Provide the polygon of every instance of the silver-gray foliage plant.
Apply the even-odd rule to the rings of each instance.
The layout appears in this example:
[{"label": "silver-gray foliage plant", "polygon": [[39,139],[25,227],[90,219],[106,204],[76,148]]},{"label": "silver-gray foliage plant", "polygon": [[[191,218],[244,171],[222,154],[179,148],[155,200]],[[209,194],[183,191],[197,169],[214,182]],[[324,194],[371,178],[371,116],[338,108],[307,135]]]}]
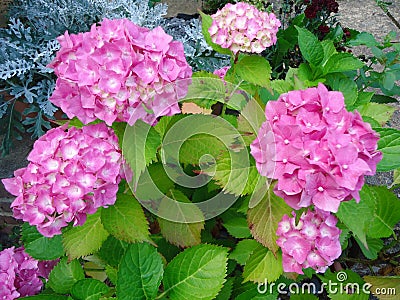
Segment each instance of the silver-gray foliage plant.
[{"label": "silver-gray foliage plant", "polygon": [[12,138],[20,138],[19,132],[25,129],[21,126],[21,117],[14,110],[15,99],[31,104],[27,110],[22,114],[35,113],[35,118],[26,117],[22,122],[26,126],[34,139],[40,136],[51,127],[48,119],[53,119],[57,109],[48,99],[54,88],[56,78],[51,69],[45,67],[54,57],[60,46],[56,39],[66,31],[73,33],[89,31],[92,24],[100,21],[104,18],[114,19],[121,18],[128,18],[137,25],[151,28],[162,26],[166,32],[178,40],[182,41],[188,61],[192,66],[194,70],[205,70],[212,71],[229,63],[225,57],[216,55],[206,43],[201,32],[201,24],[199,20],[195,19],[187,21],[179,19],[164,19],[168,9],[166,4],[158,4],[151,8],[146,0],[15,0],[9,11],[10,18],[8,28],[0,28],[0,91],[11,95],[11,99],[0,98],[0,133],[4,133],[2,144],[0,148],[3,154],[8,153],[12,142]]},{"label": "silver-gray foliage plant", "polygon": [[202,22],[198,19],[193,19],[187,20],[176,18],[174,18],[164,22],[163,27],[165,31],[176,39],[183,43],[185,53],[188,63],[192,66],[194,71],[203,70],[211,72],[224,66],[229,65],[229,57],[215,52],[213,50],[207,43],[204,38],[202,32]]}]

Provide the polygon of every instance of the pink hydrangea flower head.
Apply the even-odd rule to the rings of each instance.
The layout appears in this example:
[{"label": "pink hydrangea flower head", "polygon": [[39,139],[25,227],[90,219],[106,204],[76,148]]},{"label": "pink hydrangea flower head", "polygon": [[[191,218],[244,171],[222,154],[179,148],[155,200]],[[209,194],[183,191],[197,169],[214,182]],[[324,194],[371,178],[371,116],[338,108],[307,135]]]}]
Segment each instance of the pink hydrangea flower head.
[{"label": "pink hydrangea flower head", "polygon": [[212,41],[224,48],[228,48],[235,54],[240,51],[245,52],[260,53],[267,48],[275,44],[277,40],[276,35],[281,23],[273,13],[261,12],[255,7],[247,3],[241,2],[235,4],[227,3],[222,9],[217,11],[212,17],[213,21],[208,30],[210,34]]},{"label": "pink hydrangea flower head", "polygon": [[136,25],[127,19],[120,19],[112,20],[104,19],[99,26],[93,25],[89,32],[74,34],[66,33],[58,38],[61,48],[57,53],[56,57],[49,65],[54,71],[57,76],[56,87],[49,100],[58,106],[71,118],[76,117],[85,124],[100,119],[110,125],[115,121],[128,122],[131,126],[139,119],[151,124],[155,124],[158,117],[165,115],[172,115],[180,112],[178,100],[186,94],[189,80],[183,80],[186,84],[179,86],[179,91],[165,92],[164,86],[169,85],[174,88],[173,82],[192,77],[192,71],[185,58],[182,44],[165,33],[161,27],[150,30]]},{"label": "pink hydrangea flower head", "polygon": [[[28,296],[32,296],[40,292],[43,286],[42,278],[47,279],[51,270],[58,261],[44,261],[40,262],[34,259],[28,254],[25,251],[23,247],[15,248],[16,247],[11,247],[0,252],[0,280],[1,284],[0,291],[0,299],[5,299],[10,300]],[[48,264],[48,269],[46,273],[41,272],[39,269],[40,264]]]},{"label": "pink hydrangea flower head", "polygon": [[342,93],[335,91],[329,91],[322,83],[317,87],[299,91],[292,91],[281,95],[277,101],[269,101],[266,106],[265,112],[267,120],[261,127],[257,137],[251,145],[251,152],[256,161],[257,168],[261,175],[279,180],[275,187],[275,193],[286,201],[292,208],[297,209],[313,205],[319,209],[336,213],[341,202],[354,198],[358,201],[360,191],[364,182],[364,175],[373,175],[376,170],[376,165],[382,158],[382,153],[377,150],[377,143],[379,136],[368,123],[364,122],[358,112],[348,112],[345,107]]},{"label": "pink hydrangea flower head", "polygon": [[278,228],[276,233],[278,237],[277,244],[282,248],[282,258],[283,268],[285,272],[295,272],[299,274],[303,274],[302,269],[311,267],[318,272],[323,272],[341,255],[341,247],[339,239],[341,231],[336,226],[337,221],[336,217],[327,212],[317,209],[314,211],[308,211],[302,214],[296,225],[296,216],[295,212],[292,213],[293,217],[291,218],[285,215],[279,223]]},{"label": "pink hydrangea flower head", "polygon": [[103,123],[85,126],[81,129],[72,127],[67,130],[67,124],[50,130],[36,141],[28,157],[29,163],[27,167],[14,172],[15,177],[1,180],[7,190],[17,197],[12,204],[14,217],[37,227],[38,231],[45,236],[50,237],[61,233],[61,229],[72,221],[74,226],[81,225],[85,222],[87,214],[92,214],[100,207],[106,207],[115,203],[117,190],[121,177],[122,154],[118,144],[118,140],[112,129],[108,127]]},{"label": "pink hydrangea flower head", "polygon": [[224,67],[223,67],[214,71],[213,74],[214,74],[220,77],[220,79],[224,80],[226,74],[230,68],[230,66],[226,66]]}]

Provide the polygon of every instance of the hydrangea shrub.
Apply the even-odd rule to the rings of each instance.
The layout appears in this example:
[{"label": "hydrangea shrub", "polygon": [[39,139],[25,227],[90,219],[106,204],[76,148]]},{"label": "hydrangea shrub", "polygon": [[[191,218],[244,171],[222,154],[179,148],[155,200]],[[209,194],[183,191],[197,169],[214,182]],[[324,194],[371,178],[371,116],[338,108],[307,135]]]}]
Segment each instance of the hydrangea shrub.
[{"label": "hydrangea shrub", "polygon": [[[48,273],[39,273],[41,263],[11,248],[0,253],[0,274],[8,286],[2,290],[10,298],[42,292],[44,298],[77,299],[107,298],[130,299],[248,299],[261,297],[278,299],[288,290],[277,290],[277,284],[306,280],[341,282],[343,273],[361,284],[375,279],[362,278],[348,269],[347,258],[356,243],[360,255],[376,260],[381,254],[388,255],[381,240],[394,234],[392,229],[400,219],[400,201],[387,188],[364,185],[364,175],[400,168],[400,163],[392,151],[400,146],[400,133],[397,129],[383,128],[393,111],[389,106],[372,101],[373,94],[357,88],[353,75],[365,65],[351,54],[337,52],[333,40],[321,41],[305,28],[292,26],[292,34],[296,35],[301,65],[288,71],[284,80],[276,78],[274,72],[282,63],[267,59],[277,38],[279,22],[272,13],[262,13],[246,3],[225,6],[212,17],[202,14],[204,39],[214,51],[230,56],[230,65],[209,72],[203,71],[193,73],[186,61],[181,43],[173,40],[161,27],[146,29],[124,19],[104,20],[99,24],[93,24],[89,32],[64,35],[58,38],[62,46],[51,65],[58,77],[51,100],[62,108],[73,120],[49,131],[34,144],[27,167],[16,171],[13,178],[3,180],[6,189],[17,197],[12,205],[15,217],[26,222],[22,228],[22,241],[27,254],[44,261],[59,258],[45,285],[40,285],[37,278],[47,278]],[[24,292],[17,278],[33,282],[34,289]],[[189,102],[197,109],[180,114],[180,106]],[[359,299],[368,299],[369,294],[362,291]],[[21,257],[30,262],[28,267],[22,262]],[[268,283],[269,291],[259,288]]]}]

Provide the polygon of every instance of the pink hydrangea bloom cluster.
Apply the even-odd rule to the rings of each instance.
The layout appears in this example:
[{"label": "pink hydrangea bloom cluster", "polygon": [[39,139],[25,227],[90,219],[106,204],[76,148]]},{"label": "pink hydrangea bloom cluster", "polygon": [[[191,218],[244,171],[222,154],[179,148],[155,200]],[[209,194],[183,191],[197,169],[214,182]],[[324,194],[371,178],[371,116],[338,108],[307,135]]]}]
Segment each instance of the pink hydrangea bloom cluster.
[{"label": "pink hydrangea bloom cluster", "polygon": [[286,201],[292,208],[297,209],[313,205],[320,209],[336,213],[341,202],[354,198],[359,202],[359,191],[364,183],[364,175],[373,175],[376,170],[376,166],[382,157],[382,153],[377,150],[377,143],[379,136],[368,123],[364,122],[358,112],[349,112],[345,109],[343,94],[336,91],[329,91],[322,83],[317,87],[299,91],[292,91],[281,95],[277,101],[268,101],[265,112],[267,120],[262,126],[257,138],[251,145],[251,152],[256,161],[257,168],[261,175],[278,180],[275,189],[275,193]]},{"label": "pink hydrangea bloom cluster", "polygon": [[247,3],[241,2],[235,4],[227,3],[222,9],[217,11],[212,17],[213,21],[208,30],[210,34],[212,41],[224,48],[228,48],[235,54],[240,51],[254,53],[260,53],[267,48],[275,44],[277,40],[276,34],[281,24],[273,13],[261,12],[255,7]]},{"label": "pink hydrangea bloom cluster", "polygon": [[27,167],[15,171],[13,178],[1,180],[9,192],[17,197],[12,204],[14,217],[23,220],[36,227],[41,234],[48,238],[61,233],[61,229],[71,222],[75,225],[81,225],[85,222],[87,214],[93,214],[98,208],[115,204],[116,196],[122,173],[121,163],[122,157],[117,138],[112,129],[108,127],[103,123],[85,126],[80,129],[71,126],[66,132],[66,125],[52,129],[36,141],[33,148],[28,157],[29,163]]},{"label": "pink hydrangea bloom cluster", "polygon": [[12,247],[0,251],[0,299],[12,300],[21,297],[36,295],[41,289],[43,285],[41,278],[47,279],[50,272],[57,262],[57,260],[53,261],[38,261],[34,259],[26,253],[23,247],[16,248]]},{"label": "pink hydrangea bloom cluster", "polygon": [[56,57],[49,65],[58,77],[55,90],[49,100],[61,108],[69,118],[77,117],[86,124],[97,119],[104,120],[109,126],[115,121],[127,122],[131,125],[140,119],[150,124],[155,124],[157,117],[179,113],[178,100],[186,94],[189,80],[179,81],[191,77],[192,71],[186,60],[182,43],[177,41],[172,41],[172,37],[164,32],[161,26],[151,30],[136,25],[127,19],[120,19],[112,20],[104,19],[99,26],[92,25],[90,32],[75,34],[66,33],[58,38],[61,48],[57,53]]},{"label": "pink hydrangea bloom cluster", "polygon": [[220,76],[220,79],[224,80],[226,74],[230,68],[230,66],[227,66],[223,67],[214,71],[213,74],[218,76],[219,78]]},{"label": "pink hydrangea bloom cluster", "polygon": [[296,225],[296,213],[292,213],[293,217],[289,218],[286,214],[279,223],[278,228],[276,233],[279,238],[277,240],[277,245],[281,247],[282,251],[282,261],[284,272],[295,272],[299,274],[303,274],[302,268],[312,268],[321,273],[325,272],[328,267],[341,255],[341,247],[339,238],[341,230],[336,227],[337,218],[328,212],[316,209],[316,211],[308,211],[302,214]]}]

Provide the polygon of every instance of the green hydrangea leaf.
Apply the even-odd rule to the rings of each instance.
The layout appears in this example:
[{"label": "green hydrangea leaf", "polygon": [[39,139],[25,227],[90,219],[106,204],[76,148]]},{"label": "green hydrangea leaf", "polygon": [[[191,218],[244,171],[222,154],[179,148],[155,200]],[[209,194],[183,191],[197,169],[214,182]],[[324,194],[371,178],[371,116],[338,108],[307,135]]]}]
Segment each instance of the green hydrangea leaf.
[{"label": "green hydrangea leaf", "polygon": [[358,93],[358,98],[355,104],[357,106],[365,105],[371,102],[374,102],[372,101],[374,94],[374,92],[370,92],[360,91]]},{"label": "green hydrangea leaf", "polygon": [[373,94],[373,96],[371,98],[371,102],[380,103],[396,103],[399,101],[396,98],[385,95]]},{"label": "green hydrangea leaf", "polygon": [[396,79],[396,74],[392,71],[386,71],[381,78],[382,83],[382,87],[387,90],[392,90],[395,85]]},{"label": "green hydrangea leaf", "polygon": [[109,235],[109,234],[104,228],[101,222],[101,208],[96,213],[87,216],[87,220],[82,226],[78,226],[70,228],[63,232],[63,241],[64,247],[68,256],[70,260],[91,254],[98,250]]},{"label": "green hydrangea leaf", "polygon": [[71,292],[71,295],[75,298],[73,299],[82,300],[96,300],[100,299],[101,296],[107,293],[110,289],[106,284],[98,280],[90,278],[86,278],[78,281],[73,285]]},{"label": "green hydrangea leaf", "polygon": [[394,233],[393,228],[400,220],[400,202],[395,194],[394,194],[385,187],[381,186],[369,186],[365,185],[360,194],[363,199],[369,197],[371,197],[374,202],[373,218],[370,220],[367,235],[372,238],[379,238],[388,237]]},{"label": "green hydrangea leaf", "polygon": [[118,139],[118,142],[121,149],[122,147],[122,146],[124,135],[126,128],[126,126],[128,126],[126,122],[114,122],[112,125],[112,130],[113,128],[114,132]]},{"label": "green hydrangea leaf", "polygon": [[382,126],[386,124],[391,118],[396,109],[395,107],[389,105],[374,103],[369,103],[361,106],[357,107],[357,109],[363,117],[369,117],[375,120]]},{"label": "green hydrangea leaf", "polygon": [[344,72],[354,70],[356,70],[363,67],[364,63],[349,53],[336,53],[331,56],[326,63],[323,68],[324,74],[332,73],[337,72]]},{"label": "green hydrangea leaf", "polygon": [[[169,220],[159,217],[158,221],[161,231],[161,233],[167,241],[176,246],[186,247],[196,245],[201,243],[201,230],[204,229],[204,221],[193,223],[175,222],[170,220],[185,220],[186,217],[195,214],[199,216],[203,216],[201,210],[193,204],[185,207],[186,211],[180,210],[181,206],[175,206],[171,207],[169,201],[163,199],[160,204],[159,211],[168,214]],[[167,195],[176,201],[191,204],[188,198],[181,192],[177,190],[171,190]]]},{"label": "green hydrangea leaf", "polygon": [[237,196],[249,194],[253,192],[260,178],[260,176],[255,165],[255,161],[253,157],[248,154],[247,148],[239,151],[226,151],[216,158],[216,167],[202,169],[205,174],[213,175],[213,178],[218,185],[222,187],[224,192],[233,194]]},{"label": "green hydrangea leaf", "polygon": [[31,226],[27,223],[22,224],[22,240],[24,243],[25,251],[31,256],[36,259],[41,260],[53,260],[60,257],[64,255],[64,250],[61,235],[57,235],[51,238],[45,237],[38,232],[35,226]]},{"label": "green hydrangea leaf", "polygon": [[[81,128],[86,125],[84,124],[76,117],[74,117],[74,118],[66,120],[56,120],[55,123],[61,126],[67,123],[69,128],[72,127]],[[96,124],[102,122],[99,120],[95,120],[97,121],[90,122],[89,124]]]},{"label": "green hydrangea leaf", "polygon": [[234,278],[231,278],[227,279],[222,288],[215,299],[218,300],[230,300],[233,288]]},{"label": "green hydrangea leaf", "polygon": [[364,185],[360,193],[361,200],[358,204],[353,200],[341,203],[337,215],[342,222],[348,227],[364,246],[369,251],[367,236],[371,238],[378,238],[389,237],[393,232],[394,225],[400,221],[400,203],[395,195],[385,187],[373,186]]},{"label": "green hydrangea leaf", "polygon": [[245,239],[238,242],[234,250],[230,253],[229,258],[234,260],[238,262],[241,265],[245,265],[246,262],[250,256],[260,245],[256,240],[250,239]]},{"label": "green hydrangea leaf", "polygon": [[127,125],[122,143],[122,152],[126,162],[132,170],[133,174],[132,182],[135,186],[140,176],[140,175],[145,169],[147,165],[156,159],[157,149],[161,143],[161,138],[159,133],[150,125],[139,120],[132,126]]},{"label": "green hydrangea leaf", "polygon": [[240,77],[242,79],[250,83],[261,86],[261,87],[270,88],[271,83],[270,79],[271,75],[271,67],[268,61],[262,56],[253,55],[251,56],[245,56],[236,63],[234,67],[236,72]]},{"label": "green hydrangea leaf", "polygon": [[49,275],[49,279],[47,284],[51,289],[57,293],[62,294],[66,294],[70,292],[74,284],[78,281],[85,278],[84,272],[81,265],[77,259],[73,260],[68,264],[68,259],[64,256],[59,262],[53,269]]},{"label": "green hydrangea leaf", "polygon": [[135,197],[129,194],[117,193],[117,200],[114,205],[110,206],[107,208],[102,209],[101,218],[104,228],[111,234],[118,239],[131,243],[139,241],[147,241],[151,243],[151,240],[149,236],[148,226],[148,222],[145,216],[141,205]]},{"label": "green hydrangea leaf", "polygon": [[180,162],[198,165],[201,157],[204,164],[213,162],[212,158],[230,149],[238,150],[244,148],[244,144],[240,141],[240,135],[236,128],[223,118],[217,116],[197,114],[199,115],[191,115],[175,123],[166,134],[163,141],[162,155],[163,163],[169,165],[179,165]]},{"label": "green hydrangea leaf", "polygon": [[278,247],[276,243],[277,238],[276,231],[279,223],[284,215],[289,215],[292,210],[284,201],[283,199],[275,195],[273,191],[273,184],[268,188],[264,187],[265,191],[260,201],[256,206],[249,209],[247,216],[249,227],[254,238],[260,243],[269,249],[274,253],[278,252]]},{"label": "green hydrangea leaf", "polygon": [[249,281],[247,282],[242,282],[242,278],[238,277],[235,283],[235,288],[233,292],[234,298],[236,300],[246,300],[250,299],[255,300],[277,300],[279,295],[276,286],[268,285],[270,284],[265,285],[264,283],[259,285]]},{"label": "green hydrangea leaf", "polygon": [[377,45],[379,45],[379,41],[378,43],[375,38],[371,33],[365,32],[361,32],[353,39],[352,39],[347,43],[351,46],[354,46],[365,45],[369,47],[379,46]]},{"label": "green hydrangea leaf", "polygon": [[107,239],[102,245],[99,251],[98,252],[99,257],[105,262],[111,266],[116,268],[119,264],[121,259],[129,245],[129,244],[110,235]]},{"label": "green hydrangea leaf", "polygon": [[192,85],[189,86],[187,95],[185,97],[185,101],[194,103],[199,106],[206,109],[212,109],[212,106],[218,102],[223,101],[226,92],[225,85],[218,75],[204,71],[200,71],[193,73],[192,78],[196,78]]},{"label": "green hydrangea leaf", "polygon": [[219,102],[225,103],[225,102],[232,93],[232,89],[237,89],[237,87],[231,84],[226,85],[228,84],[222,80],[216,75],[209,73],[199,72],[201,73],[194,73],[191,84],[188,86],[188,90],[186,96],[179,101],[193,102],[202,107],[207,109],[211,109],[213,105]]},{"label": "green hydrangea leaf", "polygon": [[391,188],[396,185],[400,184],[400,169],[396,169],[395,171],[394,169],[393,178],[393,182],[389,188]]},{"label": "green hydrangea leaf", "polygon": [[358,204],[354,199],[346,202],[342,202],[340,206],[336,215],[353,234],[353,235],[359,239],[361,243],[368,247],[367,244],[366,237],[369,224],[373,218],[374,204],[373,200],[370,195],[366,195],[369,193],[368,189],[365,184],[360,193],[361,200]]},{"label": "green hydrangea leaf", "polygon": [[220,216],[222,218],[223,222],[223,226],[226,228],[230,235],[237,238],[247,238],[251,237],[251,235],[247,222],[245,215],[239,213],[234,209],[229,209]]},{"label": "green hydrangea leaf", "polygon": [[320,42],[322,46],[324,51],[324,58],[322,64],[323,65],[325,65],[328,60],[329,59],[335,54],[337,53],[336,48],[332,40],[324,40]]},{"label": "green hydrangea leaf", "polygon": [[248,146],[255,140],[258,133],[259,129],[266,120],[264,109],[255,101],[250,101],[243,109],[240,114],[238,118],[238,130],[241,134],[243,138],[245,145]]},{"label": "green hydrangea leaf", "polygon": [[301,53],[306,60],[312,65],[317,66],[321,64],[324,58],[324,51],[323,47],[316,36],[306,29],[301,27],[295,26],[298,32],[298,41]]},{"label": "green hydrangea leaf", "polygon": [[273,252],[264,247],[260,245],[257,249],[255,249],[246,262],[243,273],[244,282],[251,281],[258,283],[264,283],[266,279],[268,282],[273,282],[277,279],[283,274],[282,257],[281,253],[277,252],[275,257]]},{"label": "green hydrangea leaf", "polygon": [[285,80],[280,79],[276,79],[276,80],[271,81],[271,88],[280,94],[286,93],[292,90],[293,90],[293,85],[289,82]]},{"label": "green hydrangea leaf", "polygon": [[357,238],[354,238],[357,242],[365,257],[369,259],[374,260],[378,258],[378,254],[383,247],[383,240],[378,238],[371,238],[367,237],[366,241],[367,241],[368,248],[366,248],[362,242]]},{"label": "green hydrangea leaf", "polygon": [[339,236],[340,243],[342,250],[342,251],[346,249],[348,245],[348,241],[350,237],[351,236],[350,231],[344,224],[340,223],[336,225],[341,231],[340,238]]},{"label": "green hydrangea leaf", "polygon": [[152,127],[159,133],[161,140],[172,125],[178,121],[187,116],[183,114],[179,114],[177,115],[169,116],[165,116],[161,117],[157,124]]},{"label": "green hydrangea leaf", "polygon": [[209,299],[214,299],[221,290],[225,281],[227,262],[227,249],[219,246],[205,244],[201,244],[187,249],[176,256],[168,265],[165,270],[163,282],[164,290],[164,295],[168,295],[169,299],[173,300],[188,299],[200,299],[204,300]]},{"label": "green hydrangea leaf", "polygon": [[161,257],[157,252],[156,248],[147,243],[136,243],[130,245],[123,258],[119,267],[118,273],[117,290],[117,296],[119,300],[140,299],[153,299],[156,297],[161,281],[163,274],[163,265]]},{"label": "green hydrangea leaf", "polygon": [[118,277],[118,269],[110,266],[108,265],[106,265],[105,270],[107,276],[110,281],[115,285],[117,285]]},{"label": "green hydrangea leaf", "polygon": [[326,75],[326,84],[332,88],[332,90],[339,91],[343,93],[345,101],[346,108],[350,111],[354,109],[357,103],[358,95],[358,89],[357,85],[354,80],[347,77],[341,73],[334,73]]},{"label": "green hydrangea leaf", "polygon": [[165,258],[167,262],[170,262],[180,251],[180,250],[177,246],[173,245],[166,240],[161,234],[156,234],[158,235],[152,235],[152,239],[154,240],[157,245],[157,251]]},{"label": "green hydrangea leaf", "polygon": [[224,143],[215,136],[208,134],[197,134],[192,136],[185,140],[180,149],[179,156],[179,161],[186,164],[200,165],[200,159],[203,158],[202,163],[205,163],[203,155],[207,154],[210,157],[216,157],[227,150]]},{"label": "green hydrangea leaf", "polygon": [[380,134],[380,138],[378,142],[378,148],[383,154],[383,159],[378,163],[377,167],[377,171],[388,171],[396,169],[400,167],[400,131],[396,129],[388,128],[373,128]]}]

